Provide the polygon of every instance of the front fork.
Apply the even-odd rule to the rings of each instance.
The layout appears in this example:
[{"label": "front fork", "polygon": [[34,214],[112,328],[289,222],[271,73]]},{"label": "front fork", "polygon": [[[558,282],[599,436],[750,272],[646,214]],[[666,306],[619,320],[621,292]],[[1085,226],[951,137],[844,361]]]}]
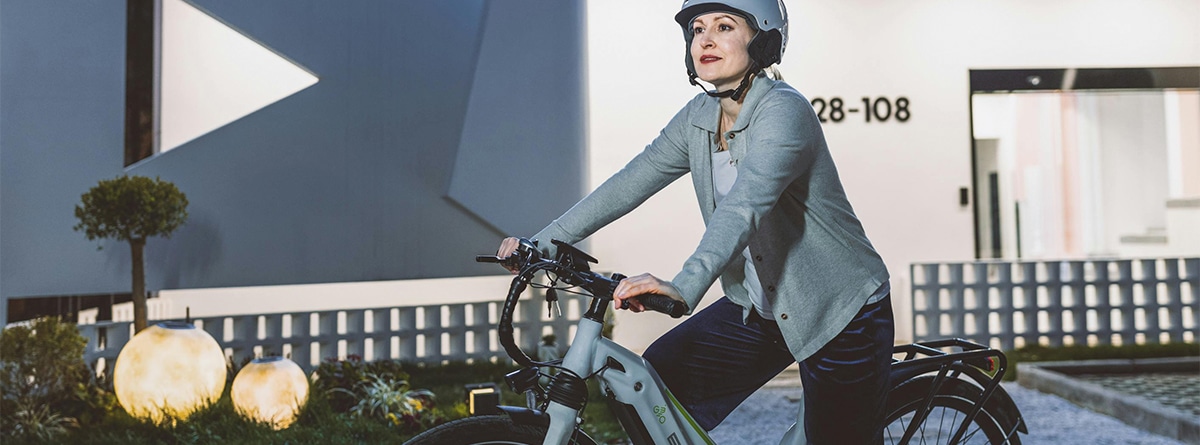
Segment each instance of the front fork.
[{"label": "front fork", "polygon": [[583,319],[579,324],[576,334],[566,355],[563,359],[562,366],[574,376],[560,372],[552,383],[549,391],[550,403],[546,409],[551,421],[543,445],[566,445],[578,424],[579,413],[583,406],[578,397],[578,391],[583,391],[583,401],[586,402],[586,379],[593,371],[593,359],[596,347],[596,339],[600,337],[602,324],[591,319]]}]

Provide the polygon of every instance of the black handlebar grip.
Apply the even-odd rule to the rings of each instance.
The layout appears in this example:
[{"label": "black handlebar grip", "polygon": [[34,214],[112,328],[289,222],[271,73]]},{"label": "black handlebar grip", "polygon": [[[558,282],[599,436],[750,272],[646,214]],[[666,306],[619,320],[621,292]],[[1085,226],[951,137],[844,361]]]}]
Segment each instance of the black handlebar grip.
[{"label": "black handlebar grip", "polygon": [[[687,307],[685,303],[660,294],[643,294],[634,297],[647,309],[666,314],[673,318],[679,318],[687,312]],[[628,301],[622,301],[622,308],[628,308]]]},{"label": "black handlebar grip", "polygon": [[497,256],[493,255],[476,255],[476,262],[485,263],[499,263],[503,261],[502,259]]}]

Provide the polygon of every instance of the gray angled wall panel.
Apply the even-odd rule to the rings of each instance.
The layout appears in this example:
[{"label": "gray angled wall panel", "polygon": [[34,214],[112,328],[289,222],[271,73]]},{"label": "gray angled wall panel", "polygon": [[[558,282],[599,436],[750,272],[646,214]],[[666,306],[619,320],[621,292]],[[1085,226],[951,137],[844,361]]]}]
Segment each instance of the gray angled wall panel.
[{"label": "gray angled wall panel", "polygon": [[[129,292],[129,264],[113,260],[107,255],[129,247],[107,242],[105,251],[97,251],[97,243],[87,241],[82,234],[74,231],[73,209],[81,194],[101,179],[115,177],[122,172],[124,134],[125,2],[52,2],[0,0],[0,196],[0,296],[31,296],[82,293]],[[0,304],[0,314],[8,305]]]},{"label": "gray angled wall panel", "polygon": [[[319,83],[214,131],[132,167],[129,172],[173,181],[189,196],[191,220],[170,239],[151,239],[147,249],[148,289],[165,289],[400,279],[494,274],[495,268],[473,263],[472,255],[492,249],[503,234],[531,234],[582,196],[584,155],[583,2],[527,2],[441,1],[373,2],[195,0],[194,4],[317,75]],[[107,66],[107,81],[81,85],[68,99],[108,94],[100,103],[111,109],[65,118],[38,98],[9,101],[10,84],[48,85],[27,67],[11,68],[19,53],[48,57],[50,69],[61,70],[80,62],[38,52],[69,40],[65,34],[46,32],[38,40],[11,45],[11,37],[57,19],[52,5],[24,1],[20,12],[4,3],[3,111],[2,293],[4,297],[127,291],[128,251],[119,243],[100,251],[73,230],[72,208],[80,194],[99,180],[121,174],[124,41],[124,7],[106,6],[113,23],[84,40],[110,42],[113,48],[97,62]],[[534,199],[513,196],[509,205],[481,192],[497,187],[490,177],[478,175],[481,165],[526,166],[548,187]],[[87,157],[72,152],[63,166],[37,148],[50,140],[13,119],[28,114],[51,134],[76,134],[89,127],[113,141],[87,146]],[[86,277],[66,283],[39,269],[50,263]],[[24,240],[31,237],[57,242],[48,250]],[[63,83],[80,84],[81,72],[64,75]],[[99,140],[94,135],[80,136],[78,142]],[[36,214],[17,219],[31,207]]]}]

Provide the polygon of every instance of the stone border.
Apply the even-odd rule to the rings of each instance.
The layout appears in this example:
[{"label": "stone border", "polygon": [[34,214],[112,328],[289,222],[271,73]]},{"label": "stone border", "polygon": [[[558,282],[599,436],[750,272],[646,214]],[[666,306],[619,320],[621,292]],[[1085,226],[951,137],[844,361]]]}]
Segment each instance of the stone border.
[{"label": "stone border", "polygon": [[1087,374],[1149,372],[1175,372],[1200,371],[1200,357],[1186,357],[1182,358],[1107,360],[1017,363],[1019,385],[1043,392],[1057,395],[1093,411],[1113,417],[1125,423],[1143,430],[1193,444],[1200,444],[1200,420],[1192,415],[1145,398],[1115,391],[1093,383],[1071,378],[1070,375]]}]

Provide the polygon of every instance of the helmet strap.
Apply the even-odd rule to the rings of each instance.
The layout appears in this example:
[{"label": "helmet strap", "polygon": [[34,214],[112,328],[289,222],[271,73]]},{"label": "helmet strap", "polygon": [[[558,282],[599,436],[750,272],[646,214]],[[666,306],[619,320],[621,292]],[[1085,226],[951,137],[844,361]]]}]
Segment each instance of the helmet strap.
[{"label": "helmet strap", "polygon": [[758,62],[752,62],[750,71],[749,69],[736,89],[718,92],[708,90],[695,79],[699,78],[695,72],[689,72],[689,79],[690,83],[699,87],[709,96],[713,97],[724,98],[728,97],[736,101],[740,100],[746,92],[750,84],[750,78],[759,71]]}]

